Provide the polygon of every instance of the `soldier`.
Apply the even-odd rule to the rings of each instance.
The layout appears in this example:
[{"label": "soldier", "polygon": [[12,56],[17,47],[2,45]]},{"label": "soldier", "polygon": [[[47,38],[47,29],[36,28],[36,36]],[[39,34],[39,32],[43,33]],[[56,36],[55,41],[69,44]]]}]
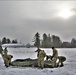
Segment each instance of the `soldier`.
[{"label": "soldier", "polygon": [[11,58],[13,58],[13,56],[11,55],[6,54],[8,53],[7,47],[5,47],[4,51],[4,55],[3,53],[2,55],[4,62],[5,66],[8,67],[12,64],[11,62]]},{"label": "soldier", "polygon": [[34,52],[37,52],[37,58],[39,56],[39,52],[42,50],[39,48]]},{"label": "soldier", "polygon": [[[66,59],[66,57],[62,56],[58,56],[59,62],[58,60],[57,66],[60,66],[61,67],[65,65],[63,63]],[[59,64],[60,64],[61,65],[59,65]]]},{"label": "soldier", "polygon": [[51,66],[54,67],[56,66],[56,62],[58,58],[58,51],[53,47],[52,46],[53,53],[52,57]]},{"label": "soldier", "polygon": [[46,55],[47,54],[43,51],[45,50],[41,50],[39,53],[38,60],[38,67],[42,69],[44,68],[44,59]]}]

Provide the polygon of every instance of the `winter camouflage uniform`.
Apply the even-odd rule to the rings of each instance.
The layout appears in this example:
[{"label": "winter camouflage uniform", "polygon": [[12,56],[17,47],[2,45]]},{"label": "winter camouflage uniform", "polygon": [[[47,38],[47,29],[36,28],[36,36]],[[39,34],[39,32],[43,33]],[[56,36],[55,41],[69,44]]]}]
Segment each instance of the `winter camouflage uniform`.
[{"label": "winter camouflage uniform", "polygon": [[13,56],[11,55],[6,54],[8,53],[8,51],[6,47],[4,50],[4,54],[2,54],[3,59],[4,61],[4,63],[6,67],[10,67],[8,66],[11,65],[11,58],[13,58]]},{"label": "winter camouflage uniform", "polygon": [[47,54],[43,51],[45,50],[41,50],[39,53],[38,60],[38,67],[42,68],[43,70],[44,66],[44,59],[46,55]]},{"label": "winter camouflage uniform", "polygon": [[51,48],[53,49],[52,61],[51,62],[52,67],[55,67],[56,66],[56,62],[58,58],[58,52],[55,48]]},{"label": "winter camouflage uniform", "polygon": [[[60,66],[61,67],[65,65],[63,63],[66,59],[66,57],[62,56],[58,56],[59,62],[58,60],[57,66]],[[61,65],[59,65],[59,64],[60,64]]]}]

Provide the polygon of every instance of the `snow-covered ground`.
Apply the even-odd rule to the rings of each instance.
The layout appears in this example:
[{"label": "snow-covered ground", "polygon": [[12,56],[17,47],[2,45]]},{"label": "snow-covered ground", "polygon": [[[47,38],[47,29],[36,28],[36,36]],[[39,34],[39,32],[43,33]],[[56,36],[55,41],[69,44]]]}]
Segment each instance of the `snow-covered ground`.
[{"label": "snow-covered ground", "polygon": [[[27,67],[10,67],[6,68],[3,63],[3,61],[1,55],[0,56],[0,75],[76,75],[76,48],[57,48],[59,55],[65,56],[67,59],[64,63],[64,66],[63,67],[53,68],[46,68],[42,69]],[[9,54],[12,54],[13,56],[13,57],[12,61],[16,59],[21,59],[21,58],[25,59],[26,58],[30,58],[34,59],[38,57],[36,57],[36,52],[33,52],[37,49],[35,48],[8,48]],[[46,53],[46,54],[50,55],[51,54],[52,56],[52,52],[51,48],[46,48],[44,49]]]}]

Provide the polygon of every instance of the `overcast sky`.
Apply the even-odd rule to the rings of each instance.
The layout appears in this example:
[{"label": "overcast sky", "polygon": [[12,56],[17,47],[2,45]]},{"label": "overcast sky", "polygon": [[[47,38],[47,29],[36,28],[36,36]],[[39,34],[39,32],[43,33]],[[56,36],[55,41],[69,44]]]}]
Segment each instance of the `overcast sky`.
[{"label": "overcast sky", "polygon": [[[41,37],[42,37],[42,34],[45,33],[49,34],[50,32],[50,35],[56,35],[60,37],[62,41],[71,41],[71,40],[73,37],[76,38],[76,1],[55,1],[57,0],[53,1],[39,1],[35,0],[29,1],[31,0],[27,1],[19,1],[19,0],[14,1],[10,0],[12,1],[6,0],[7,1],[3,0],[5,1],[0,1],[0,38],[6,37],[11,39],[15,39],[15,38],[24,43],[32,42],[33,39],[36,32],[39,32]],[[69,11],[67,13],[66,9],[67,10]],[[66,11],[65,13],[65,15],[63,12]],[[68,13],[69,15],[69,16],[67,15]],[[62,15],[61,13],[62,12]]]}]

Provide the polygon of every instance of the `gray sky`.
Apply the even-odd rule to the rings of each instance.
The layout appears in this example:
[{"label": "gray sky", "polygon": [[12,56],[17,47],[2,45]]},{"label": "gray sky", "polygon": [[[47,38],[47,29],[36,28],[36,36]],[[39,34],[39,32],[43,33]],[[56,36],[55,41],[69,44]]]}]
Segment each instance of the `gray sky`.
[{"label": "gray sky", "polygon": [[71,40],[73,37],[76,38],[76,1],[58,1],[60,0],[56,1],[57,0],[53,1],[43,1],[45,0],[41,1],[42,0],[38,1],[36,0],[29,1],[31,0],[27,1],[19,1],[19,0],[14,1],[10,0],[12,1],[6,0],[7,1],[3,0],[5,1],[0,1],[0,38],[3,39],[1,38],[6,37],[12,39],[18,38],[17,39],[19,40],[17,41],[22,41],[24,43],[32,42],[33,39],[36,32],[39,32],[41,37],[42,37],[42,34],[45,33],[49,34],[50,32],[50,35],[55,35],[60,36],[61,40],[64,41],[71,41]]}]

